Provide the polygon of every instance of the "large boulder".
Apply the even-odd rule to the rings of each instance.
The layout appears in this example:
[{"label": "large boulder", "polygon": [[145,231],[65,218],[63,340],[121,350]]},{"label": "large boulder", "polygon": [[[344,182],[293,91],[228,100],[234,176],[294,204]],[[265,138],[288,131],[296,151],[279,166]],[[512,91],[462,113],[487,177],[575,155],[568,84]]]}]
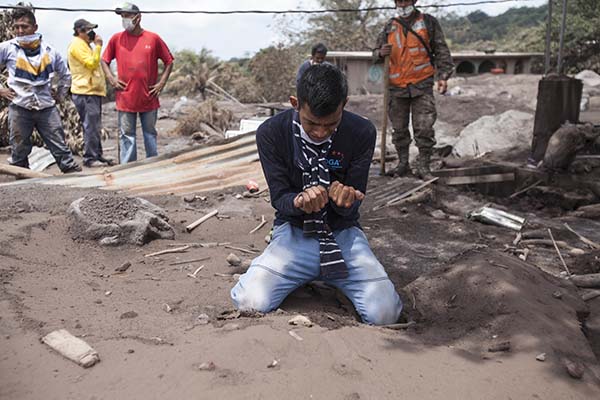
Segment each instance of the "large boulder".
[{"label": "large boulder", "polygon": [[482,117],[467,126],[463,129],[454,145],[454,154],[459,157],[476,157],[487,152],[505,151],[516,148],[525,149],[530,147],[532,139],[534,118],[533,114],[515,110],[509,110],[501,114]]},{"label": "large boulder", "polygon": [[173,228],[169,225],[166,213],[163,209],[143,199],[106,195],[95,195],[81,198],[74,201],[67,210],[70,224],[70,231],[74,240],[88,240],[97,241],[103,245],[115,245],[128,244],[143,245],[155,239],[174,239],[175,234]]}]

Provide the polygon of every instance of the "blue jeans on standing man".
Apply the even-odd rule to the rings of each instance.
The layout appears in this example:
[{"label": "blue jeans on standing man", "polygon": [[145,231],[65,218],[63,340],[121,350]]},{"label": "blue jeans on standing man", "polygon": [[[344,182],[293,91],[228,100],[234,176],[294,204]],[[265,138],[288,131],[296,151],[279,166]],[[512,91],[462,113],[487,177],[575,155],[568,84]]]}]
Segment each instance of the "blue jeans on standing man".
[{"label": "blue jeans on standing man", "polygon": [[54,106],[41,110],[31,110],[18,106],[14,104],[10,104],[8,108],[8,121],[10,134],[11,154],[11,164],[17,166],[25,168],[29,168],[28,157],[32,150],[33,145],[31,139],[34,128],[37,130],[44,142],[55,159],[62,173],[82,170],[74,160],[71,152],[65,142],[65,135],[58,109]]},{"label": "blue jeans on standing man", "polygon": [[[274,228],[271,242],[262,254],[253,260],[247,272],[240,277],[239,281],[231,291],[231,295],[234,305],[241,310],[253,310],[261,312],[268,312],[277,308],[289,294],[297,288],[309,282],[320,278],[320,267],[319,244],[316,238],[305,236],[302,229],[287,222]],[[375,325],[384,325],[396,323],[402,310],[402,302],[387,274],[369,247],[367,239],[362,230],[356,227],[352,227],[333,232],[349,271],[349,278],[323,281],[340,289],[351,301],[364,322]]]},{"label": "blue jeans on standing man", "polygon": [[147,158],[157,156],[157,138],[156,123],[158,110],[152,110],[152,111],[136,113],[137,112],[130,112],[118,111],[118,126],[120,134],[120,163],[123,164],[137,160],[136,132],[136,122],[137,116],[139,113],[143,136],[146,155]]}]

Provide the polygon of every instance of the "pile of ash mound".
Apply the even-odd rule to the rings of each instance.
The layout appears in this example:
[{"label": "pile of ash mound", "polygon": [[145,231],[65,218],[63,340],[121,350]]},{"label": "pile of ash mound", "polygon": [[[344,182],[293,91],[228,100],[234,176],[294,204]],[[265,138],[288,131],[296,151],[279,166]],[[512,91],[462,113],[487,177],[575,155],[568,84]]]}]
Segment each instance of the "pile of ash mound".
[{"label": "pile of ash mound", "polygon": [[71,203],[68,212],[71,236],[75,240],[88,240],[97,241],[102,245],[117,245],[128,244],[143,245],[155,239],[174,239],[175,234],[173,229],[169,224],[165,210],[143,199],[110,195],[91,195],[78,199]]}]

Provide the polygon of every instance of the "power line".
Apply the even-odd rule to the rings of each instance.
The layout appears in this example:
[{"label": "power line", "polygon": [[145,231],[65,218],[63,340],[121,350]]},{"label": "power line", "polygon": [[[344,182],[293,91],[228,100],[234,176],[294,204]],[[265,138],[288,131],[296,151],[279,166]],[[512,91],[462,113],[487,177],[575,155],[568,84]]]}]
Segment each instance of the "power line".
[{"label": "power line", "polygon": [[[394,10],[396,7],[364,7],[366,8],[349,9],[351,8],[333,9],[307,10],[302,9],[292,10],[224,10],[220,11],[198,10],[154,10],[142,11],[143,14],[194,14],[217,15],[246,14],[311,14],[334,13],[361,12],[375,11]],[[36,6],[28,7],[12,5],[0,5],[0,9],[11,9],[28,8],[39,11],[82,12],[109,12],[114,13],[115,9],[98,9],[80,8],[48,7]],[[482,0],[474,2],[462,2],[442,4],[420,5],[419,8],[436,8],[436,9],[460,6],[466,6],[515,2],[530,2],[535,0]]]}]

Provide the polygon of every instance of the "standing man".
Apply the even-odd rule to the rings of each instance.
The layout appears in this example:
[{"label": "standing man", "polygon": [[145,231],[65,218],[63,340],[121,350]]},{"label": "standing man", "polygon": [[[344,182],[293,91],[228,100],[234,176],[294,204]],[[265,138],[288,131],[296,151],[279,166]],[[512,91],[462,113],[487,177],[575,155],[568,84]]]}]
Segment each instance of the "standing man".
[{"label": "standing man", "polygon": [[[122,25],[125,30],[112,36],[105,50],[101,61],[104,72],[109,82],[116,89],[116,107],[118,111],[118,124],[120,132],[120,162],[123,164],[137,160],[136,131],[136,119],[139,114],[143,134],[146,157],[152,157],[157,155],[157,132],[155,127],[157,118],[157,111],[160,106],[158,97],[165,86],[172,70],[174,58],[164,41],[155,33],[142,29],[140,25],[141,15],[139,8],[135,5],[130,3],[126,3],[114,10],[122,19]],[[118,77],[114,75],[109,66],[114,58],[117,62]],[[158,62],[159,58],[164,63],[164,70],[158,80]]]},{"label": "standing man", "polygon": [[[113,164],[103,157],[101,138],[102,99],[106,94],[105,77],[100,65],[100,58],[103,41],[94,31],[98,26],[84,19],[78,19],[74,24],[74,38],[68,49],[68,61],[72,76],[71,92],[73,100],[83,125],[84,141],[84,149],[83,162],[85,167],[95,167]],[[93,41],[94,47],[89,46]]]},{"label": "standing man", "polygon": [[263,123],[257,130],[257,144],[261,163],[271,194],[271,202],[276,211],[272,240],[262,255],[254,259],[250,267],[231,291],[232,300],[238,309],[268,312],[277,308],[287,295],[300,286],[318,278],[340,289],[352,301],[363,322],[376,325],[397,323],[403,305],[384,269],[370,249],[367,239],[358,222],[360,205],[365,196],[369,171],[376,139],[376,130],[372,123],[362,117],[344,110],[348,91],[346,79],[339,69],[330,65],[313,65],[306,70],[297,86],[297,97],[290,98],[293,109],[282,112]]},{"label": "standing man", "polygon": [[311,53],[311,57],[307,60],[302,63],[299,68],[297,73],[296,80],[296,84],[298,84],[302,75],[310,66],[325,63],[325,59],[328,51],[327,47],[322,43],[318,43],[312,47]]},{"label": "standing man", "polygon": [[398,165],[387,174],[391,176],[402,176],[410,172],[409,165],[409,149],[411,138],[408,127],[411,114],[415,141],[419,151],[417,162],[417,175],[423,179],[431,177],[430,162],[433,147],[436,143],[433,125],[437,117],[433,89],[435,76],[437,80],[437,89],[443,95],[447,90],[447,82],[453,71],[454,65],[439,22],[433,16],[419,12],[415,7],[416,0],[395,0],[398,16],[390,19],[378,37],[374,55],[380,63],[386,55],[390,57],[389,78],[390,86],[389,115],[393,128],[393,142],[397,151],[399,160]]},{"label": "standing man", "polygon": [[[0,43],[0,65],[5,65],[8,71],[8,88],[0,87],[0,96],[11,102],[8,109],[8,120],[10,132],[11,156],[11,164],[20,167],[29,168],[28,157],[32,149],[31,137],[35,127],[63,173],[81,171],[81,167],[74,161],[72,154],[65,142],[65,136],[56,102],[65,98],[68,92],[71,81],[71,77],[65,62],[56,50],[42,40],[42,35],[37,32],[38,27],[32,10],[28,8],[17,8],[12,13],[12,26],[15,37],[10,40]],[[58,79],[58,87],[55,93],[52,89],[52,80],[56,75]]]}]

